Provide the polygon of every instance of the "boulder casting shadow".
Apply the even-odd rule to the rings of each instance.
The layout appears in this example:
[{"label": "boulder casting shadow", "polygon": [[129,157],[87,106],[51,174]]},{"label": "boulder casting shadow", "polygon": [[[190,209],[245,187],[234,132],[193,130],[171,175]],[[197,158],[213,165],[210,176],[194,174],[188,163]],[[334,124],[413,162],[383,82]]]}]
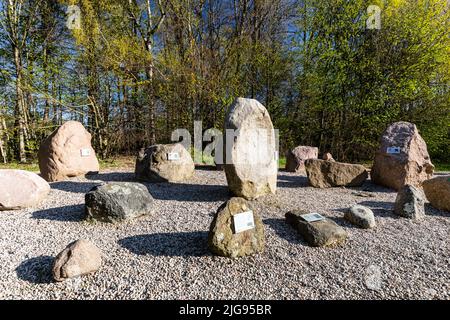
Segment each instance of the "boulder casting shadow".
[{"label": "boulder casting shadow", "polygon": [[207,255],[211,255],[208,250],[207,244],[208,232],[202,231],[197,232],[186,232],[164,233],[160,233],[141,235],[132,236],[124,238],[118,241],[119,245],[133,253],[139,255],[166,256],[191,256],[198,257]]},{"label": "boulder casting shadow", "polygon": [[19,278],[25,281],[36,284],[44,284],[53,282],[52,270],[54,258],[50,256],[41,256],[37,257],[31,258],[22,262],[15,270]]}]

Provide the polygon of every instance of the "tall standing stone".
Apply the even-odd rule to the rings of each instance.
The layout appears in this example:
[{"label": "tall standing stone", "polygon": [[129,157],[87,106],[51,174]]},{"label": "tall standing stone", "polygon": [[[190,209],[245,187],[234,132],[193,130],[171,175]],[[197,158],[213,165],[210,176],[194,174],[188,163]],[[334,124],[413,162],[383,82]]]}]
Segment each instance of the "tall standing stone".
[{"label": "tall standing stone", "polygon": [[399,190],[406,185],[410,185],[420,187],[423,181],[431,178],[434,172],[434,168],[427,150],[427,145],[420,135],[417,128],[414,124],[406,122],[397,122],[390,125],[382,135],[380,148],[376,154],[373,167],[371,173],[371,178],[374,183]]},{"label": "tall standing stone", "polygon": [[44,140],[40,147],[38,154],[39,160],[39,165],[42,177],[49,182],[63,180],[70,177],[74,177],[91,173],[95,173],[99,171],[99,164],[94,150],[91,145],[91,135],[80,122],[74,121],[67,121]]},{"label": "tall standing stone", "polygon": [[305,172],[305,160],[310,159],[318,159],[318,147],[302,146],[298,146],[294,149],[286,151],[286,171],[291,172]]},{"label": "tall standing stone", "polygon": [[[252,99],[238,98],[229,110],[225,118],[224,131],[225,136],[224,141],[225,171],[229,188],[235,195],[249,199],[254,199],[266,194],[275,193],[276,189],[277,175],[278,168],[276,150],[277,150],[275,132],[268,112],[264,106],[256,100]],[[231,133],[234,131],[234,138]]]}]

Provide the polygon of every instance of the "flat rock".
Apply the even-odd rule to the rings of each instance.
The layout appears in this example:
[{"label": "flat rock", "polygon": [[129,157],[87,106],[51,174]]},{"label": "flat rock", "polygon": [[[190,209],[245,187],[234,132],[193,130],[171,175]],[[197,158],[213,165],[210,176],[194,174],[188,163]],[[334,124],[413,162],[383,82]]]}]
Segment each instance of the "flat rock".
[{"label": "flat rock", "polygon": [[347,186],[353,187],[357,186],[361,186],[366,180],[368,176],[368,172],[363,165],[344,163],[332,161],[328,161],[317,159],[307,159],[305,164],[308,180],[311,186],[321,188]]},{"label": "flat rock", "polygon": [[43,178],[49,182],[64,180],[71,177],[81,176],[87,174],[99,172],[99,164],[94,150],[91,145],[91,135],[80,122],[74,121],[67,121],[46,138],[41,145],[38,154],[40,171]]},{"label": "flat rock", "polygon": [[99,269],[102,261],[101,252],[94,244],[89,241],[81,239],[70,244],[60,253],[56,256],[53,267],[53,276],[56,281],[62,281],[66,279],[80,276],[92,273]]},{"label": "flat rock", "polygon": [[425,197],[421,190],[411,185],[407,185],[402,187],[398,193],[395,202],[394,212],[398,215],[406,218],[413,219],[420,219],[425,217],[425,210],[424,206],[425,202]]},{"label": "flat rock", "polygon": [[427,180],[423,182],[423,189],[425,193],[426,197],[433,207],[441,210],[445,210],[450,212],[450,175],[446,175],[448,176],[443,176],[437,177]]},{"label": "flat rock", "polygon": [[[275,132],[268,112],[264,106],[256,100],[250,99],[238,98],[229,110],[225,118],[224,129],[224,147],[225,165],[224,167],[229,188],[236,196],[243,197],[247,199],[254,199],[267,194],[274,194],[276,189],[278,165],[275,153],[277,149],[276,145]],[[227,130],[236,132],[234,138],[227,141]]]},{"label": "flat rock", "polygon": [[[250,255],[263,252],[265,243],[264,228],[262,221],[258,214],[252,207],[249,202],[242,198],[234,197],[220,206],[211,224],[209,233],[208,244],[211,251],[216,254],[222,256],[234,258]],[[237,233],[235,233],[234,216],[240,213],[249,211],[253,211],[254,224],[254,228]]]},{"label": "flat rock", "polygon": [[347,239],[348,233],[333,221],[327,218],[323,220],[311,222],[307,222],[301,218],[301,214],[306,214],[307,212],[300,210],[294,210],[286,213],[286,222],[299,232],[298,233],[313,247],[320,247],[336,246],[343,243]]},{"label": "flat rock", "polygon": [[85,210],[87,219],[91,219],[104,222],[109,222],[113,223],[132,219],[144,215],[148,215],[152,213],[154,204],[154,199],[143,184],[128,182],[111,182],[100,186],[95,187],[85,195]]},{"label": "flat rock", "polygon": [[[375,156],[374,163],[371,172],[371,178],[374,183],[397,190],[397,191],[406,185],[412,185],[418,187],[422,186],[422,182],[432,177],[434,171],[434,167],[429,156],[426,143],[420,135],[417,128],[414,124],[407,122],[397,122],[390,125],[382,135],[380,143],[380,147]],[[392,149],[397,148],[397,150]]]},{"label": "flat rock", "polygon": [[136,161],[135,175],[138,180],[154,182],[181,182],[190,179],[193,175],[195,170],[195,166],[192,158],[188,151],[179,142],[174,144],[159,144],[151,146],[145,150],[140,152]]},{"label": "flat rock", "polygon": [[0,210],[16,210],[34,206],[39,204],[42,200],[46,198],[50,191],[50,186],[46,181],[36,174],[28,171],[8,169],[0,169]]},{"label": "flat rock", "polygon": [[371,209],[361,205],[355,205],[351,207],[350,207],[346,213],[345,212],[344,217],[345,219],[353,224],[365,229],[374,228],[376,225],[374,214],[372,210]]},{"label": "flat rock", "polygon": [[302,146],[298,146],[294,149],[286,151],[286,171],[291,172],[305,172],[305,166],[304,162],[308,159],[318,159],[318,147]]}]

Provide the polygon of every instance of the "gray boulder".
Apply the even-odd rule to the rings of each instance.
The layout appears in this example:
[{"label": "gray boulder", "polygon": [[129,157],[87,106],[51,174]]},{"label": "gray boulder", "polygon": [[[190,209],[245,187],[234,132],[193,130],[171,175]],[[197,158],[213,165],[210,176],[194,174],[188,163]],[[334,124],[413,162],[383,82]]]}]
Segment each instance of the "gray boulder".
[{"label": "gray boulder", "polygon": [[286,151],[286,171],[291,172],[305,172],[305,160],[310,159],[318,159],[318,147],[302,146],[298,146],[294,149]]},{"label": "gray boulder", "polygon": [[135,175],[138,180],[153,182],[181,182],[187,180],[193,176],[195,169],[195,165],[189,152],[179,142],[174,144],[162,144],[154,145],[140,152],[136,160]]},{"label": "gray boulder", "polygon": [[333,221],[327,218],[323,220],[311,222],[307,222],[301,218],[301,214],[306,214],[307,212],[299,210],[288,211],[285,215],[286,222],[294,228],[311,246],[318,247],[336,246],[343,243],[347,239],[348,233]]},{"label": "gray boulder", "polygon": [[[265,240],[264,235],[264,227],[261,219],[257,213],[252,207],[249,202],[242,198],[234,197],[220,206],[210,227],[208,243],[210,250],[217,255],[234,258],[250,255],[264,251]],[[253,211],[254,228],[237,233],[233,217],[237,214],[249,211]]]},{"label": "gray boulder", "polygon": [[374,214],[372,210],[364,206],[360,205],[355,205],[351,207],[350,207],[346,213],[344,214],[344,218],[351,223],[360,227],[363,228],[367,229],[375,227],[376,225]]},{"label": "gray boulder", "polygon": [[95,187],[85,195],[85,210],[87,218],[103,222],[109,222],[113,223],[131,219],[139,216],[151,214],[154,204],[154,200],[144,185],[139,183],[125,182],[113,182]]},{"label": "gray boulder", "polygon": [[424,209],[425,201],[425,197],[421,190],[411,185],[407,185],[399,190],[396,198],[394,212],[398,215],[406,218],[413,219],[420,219],[425,217],[425,207]]}]

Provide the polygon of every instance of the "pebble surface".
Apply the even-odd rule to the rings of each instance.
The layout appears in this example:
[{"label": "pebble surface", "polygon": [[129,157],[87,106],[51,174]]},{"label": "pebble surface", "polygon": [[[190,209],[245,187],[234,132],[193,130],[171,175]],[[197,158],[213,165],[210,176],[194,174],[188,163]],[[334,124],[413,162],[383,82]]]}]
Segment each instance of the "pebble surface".
[{"label": "pebble surface", "polygon": [[[0,211],[0,299],[440,299],[450,299],[450,212],[437,210],[426,203],[426,217],[418,222],[396,216],[393,211],[396,193],[391,190],[376,186],[369,181],[359,188],[340,188],[316,189],[308,186],[306,177],[292,173],[278,172],[278,194],[264,197],[253,202],[263,220],[266,236],[266,248],[263,254],[237,259],[213,256],[207,249],[208,230],[216,209],[230,197],[223,171],[197,169],[193,178],[187,183],[158,183],[146,184],[155,201],[154,214],[119,224],[84,222],[84,194],[94,186],[107,181],[133,181],[133,173],[116,171],[51,184],[52,189],[47,199],[37,207],[16,211]],[[334,248],[310,248],[284,220],[284,214],[291,209],[302,209],[319,213],[332,219],[347,230],[349,237],[344,245]],[[71,242],[83,237],[95,243],[103,252],[103,265],[97,273],[57,283],[52,280],[51,270],[54,257]],[[345,210],[357,203],[372,208],[378,227],[368,230],[354,227],[343,219]]]}]

